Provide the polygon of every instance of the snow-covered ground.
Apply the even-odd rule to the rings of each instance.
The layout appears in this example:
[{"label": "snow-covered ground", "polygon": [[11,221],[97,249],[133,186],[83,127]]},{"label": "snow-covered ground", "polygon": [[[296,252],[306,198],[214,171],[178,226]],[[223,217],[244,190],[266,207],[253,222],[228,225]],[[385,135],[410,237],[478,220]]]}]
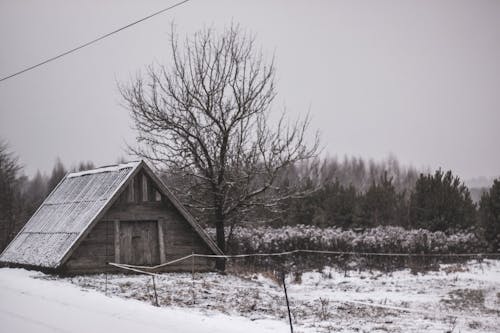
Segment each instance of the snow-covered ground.
[{"label": "snow-covered ground", "polygon": [[[152,306],[154,296],[151,277],[138,275],[99,275],[65,278],[60,278],[22,270],[0,269],[0,321],[15,328],[39,327],[41,332],[54,331],[53,326],[69,332],[98,331],[119,326],[125,332],[142,327],[144,331],[153,332],[161,330],[171,332],[249,332],[289,332],[287,315],[282,285],[270,274],[257,274],[221,275],[214,273],[195,273],[194,278],[189,274],[177,273],[165,274],[155,280],[160,308]],[[330,268],[287,277],[287,284],[296,332],[500,332],[500,261],[486,260],[480,263],[475,261],[462,265],[442,265],[439,271],[414,274],[407,270],[390,273],[350,271],[346,273]],[[5,332],[23,332],[14,329]]]},{"label": "snow-covered ground", "polygon": [[88,291],[64,281],[53,279],[46,279],[47,276],[40,273],[18,269],[12,269],[2,268],[0,272],[0,332],[12,333],[81,332],[118,332],[122,333],[131,332],[163,332],[195,333],[204,332],[285,332],[287,327],[285,323],[269,320],[253,322],[246,318],[215,313],[211,314],[201,313],[195,309],[155,307],[143,302],[115,297],[109,297],[95,291]]}]

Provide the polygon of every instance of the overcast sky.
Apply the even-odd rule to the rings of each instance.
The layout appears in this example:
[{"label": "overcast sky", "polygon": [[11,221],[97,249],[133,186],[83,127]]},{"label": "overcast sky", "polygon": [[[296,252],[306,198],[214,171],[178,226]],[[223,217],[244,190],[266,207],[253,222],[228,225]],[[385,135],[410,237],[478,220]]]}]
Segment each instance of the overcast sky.
[{"label": "overcast sky", "polygon": [[[419,0],[369,1],[278,1],[192,0],[182,6],[64,58],[22,75],[0,83],[0,138],[6,140],[25,166],[25,173],[31,175],[38,169],[49,173],[57,156],[68,166],[82,160],[91,160],[98,165],[113,164],[119,156],[127,157],[123,143],[135,141],[128,113],[122,106],[116,82],[124,82],[155,60],[167,64],[170,60],[167,38],[173,19],[182,34],[189,34],[208,25],[223,27],[235,22],[254,33],[266,54],[275,54],[279,94],[274,105],[278,111],[285,106],[292,115],[304,114],[309,108],[313,118],[312,127],[320,130],[326,155],[336,156],[350,155],[381,159],[393,153],[402,163],[422,167],[451,169],[463,178],[500,175],[500,1]],[[165,0],[102,0],[96,1],[56,0],[0,0],[0,78],[92,39],[173,3]]]}]

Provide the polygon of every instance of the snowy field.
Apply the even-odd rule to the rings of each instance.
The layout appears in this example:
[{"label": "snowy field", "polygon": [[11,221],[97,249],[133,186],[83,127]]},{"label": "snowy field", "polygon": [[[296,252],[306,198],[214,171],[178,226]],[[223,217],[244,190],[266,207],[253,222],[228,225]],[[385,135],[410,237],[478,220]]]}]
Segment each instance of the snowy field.
[{"label": "snowy field", "polygon": [[[283,289],[273,276],[264,274],[221,275],[214,273],[185,274],[180,273],[166,274],[156,279],[160,308],[152,306],[154,296],[151,277],[136,275],[102,275],[66,278],[58,278],[24,270],[0,269],[0,321],[9,328],[5,332],[32,332],[35,327],[38,332],[98,332],[118,328],[123,332],[135,331],[138,327],[148,332],[289,332]],[[311,272],[287,277],[287,284],[296,332],[500,332],[500,261],[486,260],[480,263],[474,261],[461,265],[442,265],[439,270],[416,275],[407,270],[390,273],[350,271],[346,273],[327,268],[319,272]]]},{"label": "snowy field", "polygon": [[174,332],[185,333],[214,332],[228,333],[241,332],[285,332],[287,327],[284,323],[276,321],[265,321],[253,322],[246,318],[215,313],[209,314],[196,310],[171,307],[167,308],[158,308],[143,302],[132,300],[127,300],[116,297],[109,297],[99,292],[86,290],[65,281],[50,278],[40,273],[18,269],[12,269],[2,268],[0,272],[0,332],[11,333],[51,333],[55,332],[76,333],[98,333],[103,332],[138,333]]}]

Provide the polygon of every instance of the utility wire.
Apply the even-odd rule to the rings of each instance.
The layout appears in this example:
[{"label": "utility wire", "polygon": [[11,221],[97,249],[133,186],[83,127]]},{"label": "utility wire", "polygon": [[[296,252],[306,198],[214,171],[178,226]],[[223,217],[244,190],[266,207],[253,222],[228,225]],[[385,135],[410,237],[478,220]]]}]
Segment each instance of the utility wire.
[{"label": "utility wire", "polygon": [[105,34],[97,38],[83,44],[67,51],[45,60],[41,62],[26,68],[22,70],[7,76],[0,79],[0,82],[4,81],[29,71],[53,61],[75,52],[79,50],[88,46],[122,31],[135,25],[165,12],[181,5],[191,0],[183,0],[172,5],[133,22],[128,24],[113,31]]}]

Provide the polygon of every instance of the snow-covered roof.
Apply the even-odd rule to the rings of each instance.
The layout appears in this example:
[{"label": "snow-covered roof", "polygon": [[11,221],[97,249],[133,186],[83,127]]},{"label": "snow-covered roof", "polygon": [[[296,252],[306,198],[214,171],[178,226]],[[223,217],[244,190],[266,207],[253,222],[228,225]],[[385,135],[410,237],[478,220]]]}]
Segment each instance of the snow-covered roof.
[{"label": "snow-covered roof", "polygon": [[112,167],[100,168],[88,171],[68,174],[57,186],[45,200],[21,231],[0,256],[0,261],[28,265],[47,267],[58,267],[63,257],[80,236],[90,225],[108,202],[130,175],[140,162],[133,162]]},{"label": "snow-covered roof", "polygon": [[56,268],[63,264],[63,259],[67,259],[67,254],[90,226],[104,213],[117,196],[119,191],[136,172],[141,166],[151,175],[158,184],[161,192],[169,198],[196,231],[215,253],[220,253],[219,249],[197,224],[192,216],[183,208],[175,197],[147,166],[144,162],[140,161],[104,167],[92,170],[68,174],[56,187],[45,200],[16,237],[9,245],[0,256],[0,261],[10,263],[51,268]]},{"label": "snow-covered roof", "polygon": [[83,171],[71,173],[67,174],[67,178],[79,177],[81,176],[99,173],[110,172],[117,172],[123,169],[133,168],[139,164],[141,162],[136,161],[114,165],[102,167],[90,170]]}]

